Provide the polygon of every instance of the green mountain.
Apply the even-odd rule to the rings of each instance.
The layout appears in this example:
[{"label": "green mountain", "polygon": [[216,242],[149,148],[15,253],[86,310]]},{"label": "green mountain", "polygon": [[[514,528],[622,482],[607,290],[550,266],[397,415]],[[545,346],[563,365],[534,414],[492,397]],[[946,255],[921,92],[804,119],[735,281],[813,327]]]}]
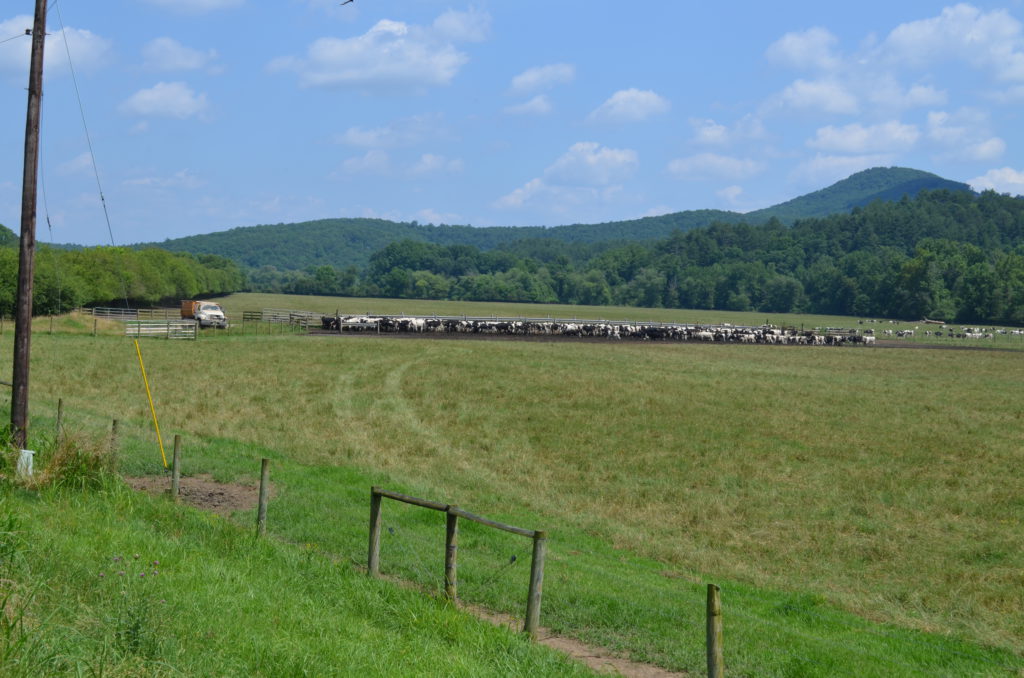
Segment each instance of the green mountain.
[{"label": "green mountain", "polygon": [[970,186],[964,183],[948,180],[927,172],[906,168],[873,168],[859,172],[828,187],[774,206],[745,214],[749,223],[760,223],[774,217],[785,223],[791,223],[796,220],[850,212],[853,208],[865,206],[877,200],[888,201],[897,201],[904,196],[915,197],[920,191],[943,189],[954,191],[971,191]]},{"label": "green mountain", "polygon": [[846,212],[877,200],[894,201],[905,195],[912,197],[924,189],[971,190],[966,184],[950,181],[929,173],[905,168],[876,168],[860,172],[829,187],[775,206],[746,214],[717,210],[694,210],[632,220],[591,224],[577,224],[553,227],[477,227],[454,225],[428,225],[372,219],[337,218],[297,223],[241,227],[219,232],[137,245],[198,254],[216,254],[253,268],[272,266],[280,270],[298,270],[326,264],[340,269],[350,266],[365,267],[371,255],[394,242],[405,240],[442,245],[470,245],[485,251],[525,240],[583,244],[646,242],[662,239],[677,231],[687,231],[717,223],[763,223],[774,217],[788,224],[800,219]]}]

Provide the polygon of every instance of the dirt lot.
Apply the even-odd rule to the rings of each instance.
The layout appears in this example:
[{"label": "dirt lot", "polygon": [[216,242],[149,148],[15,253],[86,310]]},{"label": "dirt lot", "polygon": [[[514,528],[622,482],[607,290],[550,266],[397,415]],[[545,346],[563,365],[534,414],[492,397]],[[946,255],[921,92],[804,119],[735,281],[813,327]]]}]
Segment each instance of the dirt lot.
[{"label": "dirt lot", "polygon": [[[180,478],[180,491],[179,495],[181,503],[219,514],[226,517],[237,511],[255,510],[258,504],[259,487],[232,483],[217,483],[209,474]],[[145,476],[143,477],[125,477],[125,482],[134,489],[154,495],[170,494],[170,476]]]}]

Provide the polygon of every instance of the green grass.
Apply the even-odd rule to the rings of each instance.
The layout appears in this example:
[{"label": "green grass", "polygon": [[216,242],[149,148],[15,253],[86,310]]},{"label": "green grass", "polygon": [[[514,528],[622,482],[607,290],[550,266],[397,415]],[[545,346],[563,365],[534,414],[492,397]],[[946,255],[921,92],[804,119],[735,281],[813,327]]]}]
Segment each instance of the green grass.
[{"label": "green grass", "polygon": [[[142,341],[165,437],[186,436],[186,471],[228,479],[255,479],[260,456],[270,457],[279,492],[271,507],[271,532],[314,552],[364,563],[369,485],[378,483],[529,528],[549,529],[551,538],[542,623],[677,670],[701,671],[704,583],[723,586],[728,667],[739,676],[1016,675],[1024,665],[1024,553],[1020,426],[1024,412],[1019,355],[1011,352],[897,351],[797,347],[420,341],[367,337],[252,336],[226,332],[198,342]],[[57,397],[64,397],[69,423],[104,431],[113,416],[125,423],[124,467],[131,472],[155,472],[159,462],[131,341],[55,334],[34,340],[34,413],[51,417]],[[465,527],[460,546],[460,592],[465,599],[521,615],[528,571],[527,540]],[[443,517],[387,503],[384,570],[434,589],[440,584]],[[309,308],[305,298],[278,299],[265,306]]]},{"label": "green grass", "polygon": [[0,564],[9,617],[20,621],[0,625],[0,674],[10,677],[52,675],[152,676],[433,676],[584,675],[588,673],[553,652],[463,614],[438,600],[367,577],[346,562],[271,540],[256,540],[251,533],[214,516],[135,493],[112,480],[93,493],[54,492],[30,493],[0,485],[0,515],[5,529],[0,534]]}]

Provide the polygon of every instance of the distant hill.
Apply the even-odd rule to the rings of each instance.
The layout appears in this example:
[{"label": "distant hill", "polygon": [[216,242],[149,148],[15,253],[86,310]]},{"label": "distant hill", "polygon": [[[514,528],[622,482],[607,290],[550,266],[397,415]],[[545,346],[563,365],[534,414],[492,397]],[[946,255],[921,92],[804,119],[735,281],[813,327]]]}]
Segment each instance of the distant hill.
[{"label": "distant hill", "polygon": [[0,247],[5,246],[18,246],[20,240],[19,235],[15,233],[4,225],[0,224]]},{"label": "distant hill", "polygon": [[877,200],[895,201],[906,195],[913,198],[922,190],[971,191],[967,184],[950,181],[926,172],[905,168],[874,168],[857,173],[831,186],[772,207],[745,214],[718,210],[694,210],[624,221],[551,227],[477,227],[454,225],[428,225],[372,219],[337,218],[297,223],[241,227],[219,232],[137,245],[198,254],[216,254],[253,268],[269,265],[281,270],[294,270],[327,264],[340,268],[349,266],[364,267],[372,254],[395,242],[405,239],[441,245],[464,244],[487,250],[527,239],[547,239],[570,243],[644,242],[662,239],[674,232],[704,227],[716,222],[758,224],[774,217],[787,224],[802,219],[846,212]]},{"label": "distant hill", "polygon": [[933,174],[913,169],[892,167],[888,168],[873,168],[856,173],[828,187],[771,207],[747,213],[746,217],[749,223],[760,223],[774,217],[785,223],[791,223],[795,220],[849,212],[856,207],[863,207],[877,200],[888,201],[899,201],[903,196],[914,197],[923,190],[971,191],[970,185],[945,179]]},{"label": "distant hill", "polygon": [[547,239],[570,243],[590,243],[660,240],[676,230],[684,231],[723,221],[738,223],[745,217],[739,213],[716,210],[695,210],[627,221],[547,227],[476,227],[460,225],[429,225],[373,219],[338,218],[296,223],[242,227],[214,233],[134,245],[138,248],[157,247],[171,251],[217,254],[253,268],[269,265],[282,270],[297,269],[326,264],[341,268],[352,266],[365,267],[371,255],[393,242],[408,240],[441,245],[465,244],[485,250],[524,240]]}]

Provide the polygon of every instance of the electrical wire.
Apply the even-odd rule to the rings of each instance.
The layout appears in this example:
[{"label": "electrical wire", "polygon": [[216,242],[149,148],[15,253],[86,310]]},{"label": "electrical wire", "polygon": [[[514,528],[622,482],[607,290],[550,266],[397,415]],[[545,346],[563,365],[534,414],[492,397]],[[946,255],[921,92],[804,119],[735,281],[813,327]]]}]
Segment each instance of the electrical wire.
[{"label": "electrical wire", "polygon": [[21,33],[5,39],[0,40],[0,44],[3,44],[21,37],[31,37],[30,31],[25,33]]},{"label": "electrical wire", "polygon": [[[97,164],[78,83],[68,43],[66,31],[59,3],[55,3],[60,24],[63,41],[81,118],[89,152],[91,162],[110,241],[112,247],[116,247],[107,205],[101,183]],[[127,284],[122,270],[121,279],[125,308],[129,308]]]}]

